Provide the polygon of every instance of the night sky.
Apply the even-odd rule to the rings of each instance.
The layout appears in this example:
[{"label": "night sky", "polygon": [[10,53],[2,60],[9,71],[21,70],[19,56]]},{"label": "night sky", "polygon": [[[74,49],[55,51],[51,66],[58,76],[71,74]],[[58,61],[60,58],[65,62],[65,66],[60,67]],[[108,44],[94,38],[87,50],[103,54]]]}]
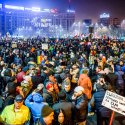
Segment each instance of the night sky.
[{"label": "night sky", "polygon": [[125,0],[0,0],[0,2],[3,2],[9,4],[17,5],[30,6],[37,6],[43,8],[56,8],[60,10],[64,10],[68,9],[69,5],[69,1],[71,1],[70,8],[76,10],[76,19],[78,20],[82,20],[87,18],[92,19],[95,23],[99,17],[100,14],[106,12],[104,13],[109,13],[113,18],[117,17],[121,19],[125,19]]}]

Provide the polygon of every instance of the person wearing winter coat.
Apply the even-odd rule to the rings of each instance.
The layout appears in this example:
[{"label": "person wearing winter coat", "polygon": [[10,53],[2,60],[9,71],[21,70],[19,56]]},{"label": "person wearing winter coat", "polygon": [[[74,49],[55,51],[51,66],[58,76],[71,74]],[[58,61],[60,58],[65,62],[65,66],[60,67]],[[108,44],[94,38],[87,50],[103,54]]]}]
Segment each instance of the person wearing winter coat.
[{"label": "person wearing winter coat", "polygon": [[24,105],[23,104],[24,98],[20,95],[18,95],[15,97],[14,104],[10,105],[5,107],[0,116],[0,123],[3,123],[7,125],[25,125],[26,123],[28,124],[30,120],[30,112],[28,108],[29,107],[27,107]]},{"label": "person wearing winter coat", "polygon": [[74,106],[71,102],[67,102],[66,99],[66,94],[63,92],[59,92],[58,96],[59,98],[59,102],[53,105],[53,107],[52,107],[55,112],[56,112],[56,110],[62,109],[64,111],[65,117],[64,123],[67,125],[73,125],[73,119],[72,121],[75,107]]},{"label": "person wearing winter coat", "polygon": [[54,121],[53,125],[67,125],[65,122],[65,117],[66,119],[65,112],[61,109],[56,109],[58,110],[54,111]]},{"label": "person wearing winter coat", "polygon": [[43,97],[38,93],[32,92],[34,93],[32,93],[27,97],[25,101],[25,105],[30,109],[33,119],[34,125],[36,123],[39,118],[40,120],[41,112],[41,111],[43,107],[46,103],[43,102]]},{"label": "person wearing winter coat", "polygon": [[3,76],[3,90],[5,90],[5,88],[8,82],[13,82],[12,71],[10,68],[5,68],[2,74],[3,74],[2,78]]},{"label": "person wearing winter coat", "polygon": [[56,103],[58,101],[58,97],[55,91],[54,90],[53,83],[49,82],[46,84],[46,89],[43,90],[43,95],[44,101],[48,103],[48,104],[51,108],[55,102]]},{"label": "person wearing winter coat", "polygon": [[62,93],[63,91],[66,95],[66,101],[68,102],[72,102],[72,98],[73,92],[71,89],[71,84],[66,82],[64,84],[64,89],[61,90]]},{"label": "person wearing winter coat", "polygon": [[37,122],[39,123],[35,125],[52,125],[54,118],[54,110],[50,107],[48,105],[44,105],[41,111],[41,117],[39,122]]},{"label": "person wearing winter coat", "polygon": [[5,107],[14,103],[14,100],[16,96],[16,86],[14,82],[9,82],[6,87],[6,89],[4,93],[4,99],[5,97],[4,103],[4,107]]},{"label": "person wearing winter coat", "polygon": [[102,102],[105,95],[105,93],[107,89],[104,79],[105,78],[101,78],[101,76],[97,82],[96,86],[96,90],[92,97],[91,101],[90,102],[91,107],[95,108],[95,109],[97,116],[97,125],[104,125],[105,122],[105,125],[109,125],[110,115],[111,117],[111,111],[107,108],[103,106],[102,107]]},{"label": "person wearing winter coat", "polygon": [[[106,73],[105,78],[106,82],[110,83],[111,86],[113,91],[116,91],[116,87],[117,89],[116,84],[118,77],[113,71],[114,70],[110,67],[107,68],[105,68]],[[108,71],[109,72],[106,71],[107,69]]]},{"label": "person wearing winter coat", "polygon": [[23,81],[21,83],[22,90],[24,95],[25,98],[31,90],[32,88],[32,81],[30,76],[25,76]]},{"label": "person wearing winter coat", "polygon": [[124,95],[125,86],[124,79],[124,75],[125,75],[123,71],[122,71],[120,66],[118,66],[116,67],[117,71],[115,73],[117,76],[118,77],[116,83],[117,91],[120,95]]},{"label": "person wearing winter coat", "polygon": [[77,65],[78,64],[74,64],[72,67],[71,69],[70,67],[70,75],[72,76],[71,81],[71,85],[73,89],[77,86],[78,78],[79,73],[79,69]]},{"label": "person wearing winter coat", "polygon": [[29,67],[30,65],[34,65],[32,66],[37,67],[37,65],[33,57],[31,57],[30,56],[29,61],[27,65]]},{"label": "person wearing winter coat", "polygon": [[22,60],[19,54],[17,54],[14,58],[14,62],[17,66],[18,65],[22,64]]},{"label": "person wearing winter coat", "polygon": [[89,63],[90,67],[92,70],[93,72],[94,68],[95,61],[95,57],[96,56],[92,55],[92,52],[89,57]]},{"label": "person wearing winter coat", "polygon": [[92,94],[91,96],[92,89],[92,85],[91,80],[88,75],[88,70],[87,69],[83,69],[83,74],[81,74],[78,81],[78,85],[84,88],[84,93],[87,95],[88,99],[91,99]]},{"label": "person wearing winter coat", "polygon": [[57,95],[59,93],[59,89],[58,84],[55,77],[53,75],[49,75],[49,81],[53,83],[53,86],[56,93]]},{"label": "person wearing winter coat", "polygon": [[88,99],[86,95],[84,93],[84,88],[82,86],[78,86],[74,89],[74,93],[72,97],[72,102],[75,106],[76,110],[75,112],[76,116],[75,114],[76,119],[76,123],[79,125],[82,125],[80,124],[85,125],[86,124],[86,120],[88,112]]},{"label": "person wearing winter coat", "polygon": [[23,77],[26,76],[27,70],[28,72],[28,67],[27,66],[23,68],[21,72],[20,72],[16,75],[17,81],[19,84],[23,81]]}]

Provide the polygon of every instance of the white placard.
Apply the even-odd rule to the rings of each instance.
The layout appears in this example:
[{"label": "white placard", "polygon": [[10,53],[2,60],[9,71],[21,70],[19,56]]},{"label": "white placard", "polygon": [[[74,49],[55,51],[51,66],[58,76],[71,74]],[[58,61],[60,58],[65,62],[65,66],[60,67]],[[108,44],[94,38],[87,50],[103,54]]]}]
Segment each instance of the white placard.
[{"label": "white placard", "polygon": [[14,43],[12,43],[12,48],[17,48],[17,43],[12,42]]},{"label": "white placard", "polygon": [[123,115],[125,115],[125,97],[121,96],[117,94],[107,90],[103,100],[102,105],[110,109]]},{"label": "white placard", "polygon": [[42,49],[44,50],[48,50],[48,44],[44,43],[46,44],[42,44]]}]

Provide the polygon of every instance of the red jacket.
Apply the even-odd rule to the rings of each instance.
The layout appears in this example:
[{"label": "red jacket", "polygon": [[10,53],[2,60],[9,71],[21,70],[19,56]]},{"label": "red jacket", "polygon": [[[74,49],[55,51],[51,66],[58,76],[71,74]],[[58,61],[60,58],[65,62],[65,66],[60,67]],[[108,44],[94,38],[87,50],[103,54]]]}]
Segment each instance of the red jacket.
[{"label": "red jacket", "polygon": [[78,85],[83,87],[84,89],[84,93],[87,95],[88,99],[91,99],[92,94],[91,96],[92,86],[92,84],[90,78],[85,74],[81,74],[78,81]]}]

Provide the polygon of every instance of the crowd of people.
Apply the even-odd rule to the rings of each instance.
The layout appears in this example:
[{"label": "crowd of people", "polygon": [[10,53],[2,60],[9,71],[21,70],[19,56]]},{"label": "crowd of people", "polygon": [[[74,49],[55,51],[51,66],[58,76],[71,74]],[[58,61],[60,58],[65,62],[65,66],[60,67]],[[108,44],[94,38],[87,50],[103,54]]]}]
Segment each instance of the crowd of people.
[{"label": "crowd of people", "polygon": [[[105,94],[107,90],[111,91],[120,95],[125,96],[125,42],[121,42],[117,40],[105,39],[91,39],[85,38],[84,40],[74,39],[49,39],[47,40],[39,38],[35,38],[33,39],[19,40],[15,40],[15,43],[11,42],[14,40],[6,41],[2,41],[0,47],[0,123],[8,125],[86,125],[87,117],[95,113],[97,117],[97,125],[108,125],[109,123],[112,112],[111,110],[101,105]],[[49,49],[42,49],[42,44],[47,44]]]}]

